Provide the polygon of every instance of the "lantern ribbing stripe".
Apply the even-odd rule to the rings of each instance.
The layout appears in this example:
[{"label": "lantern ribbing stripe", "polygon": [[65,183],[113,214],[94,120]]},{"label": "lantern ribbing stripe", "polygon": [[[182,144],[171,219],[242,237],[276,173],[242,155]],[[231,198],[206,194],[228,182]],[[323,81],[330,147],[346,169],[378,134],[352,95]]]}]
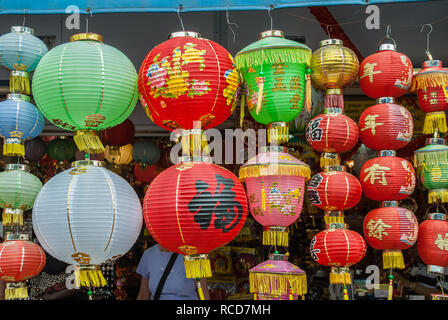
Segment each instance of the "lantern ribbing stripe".
[{"label": "lantern ribbing stripe", "polygon": [[23,246],[21,249],[21,260],[19,272],[22,272],[23,268],[24,259],[25,253],[25,249]]},{"label": "lantern ribbing stripe", "polygon": [[68,186],[67,197],[67,220],[69,232],[71,240],[73,246],[74,252],[77,252],[76,246],[74,240],[74,239],[71,228],[70,215],[70,195],[72,184],[77,177],[75,174],[71,179]]},{"label": "lantern ribbing stripe", "polygon": [[104,250],[104,252],[106,252],[112,238],[114,230],[116,217],[116,200],[114,194],[115,194],[112,189],[110,178],[106,173],[104,170],[102,173],[105,178],[105,182],[106,181],[109,188],[111,198],[113,213],[113,218],[111,230],[110,235],[108,241]]},{"label": "lantern ribbing stripe", "polygon": [[[208,40],[205,40],[205,41],[209,46],[212,50],[215,56],[217,64],[219,75],[221,72],[221,68],[219,59],[217,54],[215,50]],[[211,111],[213,111],[216,105],[217,101],[220,91],[221,82],[221,78],[219,76],[218,83],[218,88],[215,95],[215,99],[213,105],[211,109]]]},{"label": "lantern ribbing stripe", "polygon": [[176,215],[179,232],[181,236],[184,245],[185,243],[185,242],[180,224],[178,207],[179,195],[179,188],[180,180],[182,172],[179,172],[177,179],[176,190],[176,197],[175,201],[176,205],[175,204]]}]

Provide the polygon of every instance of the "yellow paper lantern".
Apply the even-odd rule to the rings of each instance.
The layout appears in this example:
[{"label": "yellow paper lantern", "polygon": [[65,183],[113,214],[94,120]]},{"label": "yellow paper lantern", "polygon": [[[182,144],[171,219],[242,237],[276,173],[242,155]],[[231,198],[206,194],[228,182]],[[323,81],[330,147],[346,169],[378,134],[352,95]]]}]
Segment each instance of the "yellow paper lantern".
[{"label": "yellow paper lantern", "polygon": [[109,162],[118,166],[123,165],[129,164],[132,160],[132,151],[133,147],[131,144],[127,144],[127,145],[119,147],[119,149],[113,148],[112,147],[107,145],[105,148],[105,159]]}]

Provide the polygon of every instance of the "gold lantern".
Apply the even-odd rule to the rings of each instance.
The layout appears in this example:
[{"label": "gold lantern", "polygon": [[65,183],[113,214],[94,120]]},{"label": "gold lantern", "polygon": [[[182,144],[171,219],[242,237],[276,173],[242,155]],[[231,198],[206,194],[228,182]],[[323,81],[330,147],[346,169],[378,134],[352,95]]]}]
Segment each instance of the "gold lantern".
[{"label": "gold lantern", "polygon": [[105,152],[104,154],[107,161],[117,166],[129,164],[132,160],[132,152],[133,146],[130,144],[129,144],[119,147],[119,152],[116,152],[117,150],[107,145],[105,148]]},{"label": "gold lantern", "polygon": [[342,40],[336,39],[327,39],[320,42],[320,48],[315,51],[312,55],[310,64],[312,72],[311,79],[314,86],[318,89],[325,90],[324,108],[339,108],[343,109],[344,105],[342,91],[346,87],[354,83],[358,74],[359,62],[355,53],[350,49],[344,46]]}]

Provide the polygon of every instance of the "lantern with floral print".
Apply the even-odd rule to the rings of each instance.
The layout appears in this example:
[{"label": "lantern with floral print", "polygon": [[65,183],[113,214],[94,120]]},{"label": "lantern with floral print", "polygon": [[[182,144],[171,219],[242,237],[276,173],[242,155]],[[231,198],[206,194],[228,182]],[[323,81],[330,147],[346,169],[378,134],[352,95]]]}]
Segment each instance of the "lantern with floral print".
[{"label": "lantern with floral print", "polygon": [[413,122],[411,113],[404,107],[393,103],[393,98],[378,98],[379,104],[367,108],[361,115],[359,121],[360,140],[369,148],[376,150],[397,150],[406,146],[411,141],[413,133]]},{"label": "lantern with floral print", "polygon": [[150,184],[145,195],[143,207],[146,226],[155,240],[162,246],[170,251],[184,255],[185,270],[187,278],[202,278],[211,276],[211,269],[207,254],[214,249],[231,241],[240,231],[246,219],[247,213],[247,202],[245,190],[236,177],[228,170],[209,162],[181,162],[161,172]]},{"label": "lantern with floral print", "polygon": [[270,146],[264,148],[262,153],[251,159],[239,169],[239,178],[245,182],[247,190],[250,208],[252,215],[256,221],[264,227],[263,238],[263,245],[275,245],[288,246],[288,226],[295,222],[300,216],[302,209],[305,191],[305,181],[309,180],[311,170],[308,165],[288,154],[286,148]]},{"label": "lantern with floral print", "polygon": [[20,299],[28,299],[28,289],[25,281],[35,276],[41,272],[45,265],[46,261],[46,256],[44,250],[38,245],[32,242],[24,240],[8,240],[0,244],[0,279],[8,283],[5,292],[5,300]]},{"label": "lantern with floral print", "polygon": [[306,46],[295,41],[285,39],[282,31],[276,30],[263,31],[259,36],[259,40],[247,46],[237,53],[235,60],[244,80],[244,92],[249,111],[255,120],[264,125],[268,125],[268,142],[284,143],[289,140],[289,128],[287,123],[295,119],[300,114],[305,102],[309,112],[311,107],[311,84],[309,67],[312,50]]},{"label": "lantern with floral print", "polygon": [[340,157],[337,153],[343,153],[349,151],[355,146],[358,141],[359,135],[358,125],[349,117],[343,114],[341,109],[335,108],[325,109],[325,113],[314,118],[309,122],[305,132],[307,142],[309,143],[312,148],[322,153],[320,163],[321,167],[340,164]]}]

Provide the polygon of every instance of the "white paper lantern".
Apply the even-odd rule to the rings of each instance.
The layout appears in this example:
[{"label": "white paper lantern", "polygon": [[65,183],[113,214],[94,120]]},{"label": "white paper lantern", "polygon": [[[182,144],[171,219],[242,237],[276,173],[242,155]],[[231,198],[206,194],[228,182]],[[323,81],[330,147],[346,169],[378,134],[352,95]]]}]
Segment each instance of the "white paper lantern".
[{"label": "white paper lantern", "polygon": [[42,247],[55,258],[64,262],[81,266],[79,277],[81,285],[93,286],[104,285],[105,281],[99,269],[94,267],[116,259],[130,250],[138,237],[142,227],[142,210],[140,201],[136,193],[126,180],[114,173],[104,168],[104,163],[99,161],[75,161],[71,168],[51,178],[43,187],[36,199],[33,209],[33,225],[34,231]]}]

